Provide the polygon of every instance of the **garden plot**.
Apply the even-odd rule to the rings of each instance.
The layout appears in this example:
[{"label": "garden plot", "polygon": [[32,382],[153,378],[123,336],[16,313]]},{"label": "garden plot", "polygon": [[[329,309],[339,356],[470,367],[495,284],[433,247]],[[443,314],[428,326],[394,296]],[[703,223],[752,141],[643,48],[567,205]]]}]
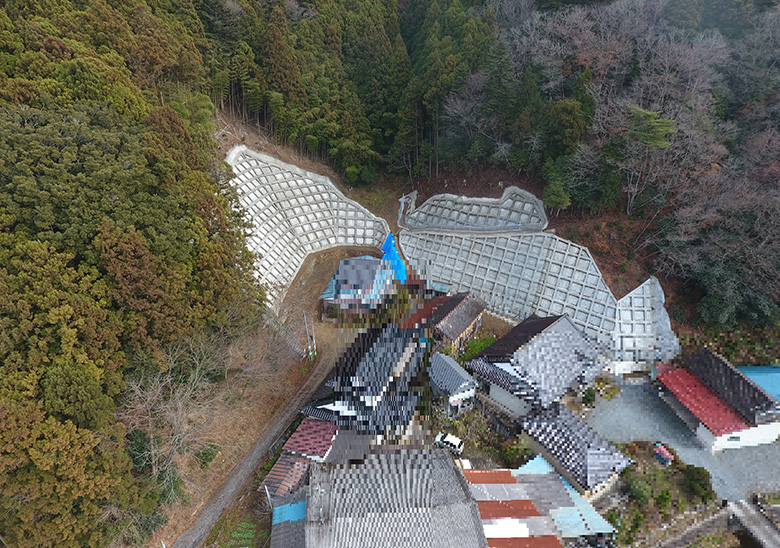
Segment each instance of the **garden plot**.
[{"label": "garden plot", "polygon": [[260,281],[266,289],[268,305],[276,310],[308,254],[332,248],[346,246],[367,246],[380,247],[389,232],[389,227],[386,221],[375,216],[359,204],[345,197],[328,178],[309,172],[243,146],[236,146],[228,153],[227,160],[236,175],[234,181],[241,206],[248,212],[253,228],[247,240],[249,249],[257,254],[255,268]]}]

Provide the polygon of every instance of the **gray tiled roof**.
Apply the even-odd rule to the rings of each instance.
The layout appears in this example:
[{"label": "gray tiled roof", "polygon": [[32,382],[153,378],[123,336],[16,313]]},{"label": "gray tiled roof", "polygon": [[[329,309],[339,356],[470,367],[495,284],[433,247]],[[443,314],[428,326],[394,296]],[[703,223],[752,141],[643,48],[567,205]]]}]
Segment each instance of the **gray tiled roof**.
[{"label": "gray tiled roof", "polygon": [[[526,386],[533,387],[542,406],[546,406],[558,399],[575,381],[586,385],[607,365],[600,355],[598,346],[590,341],[565,315],[557,318],[539,318],[527,322],[534,328],[514,332],[511,344],[498,341],[482,352],[482,356],[466,366],[485,379],[495,383],[516,395],[521,396],[520,390]],[[519,379],[513,383],[507,379],[507,375]],[[514,383],[518,386],[506,386]],[[490,349],[496,347],[492,354]],[[507,354],[511,352],[509,360]]]},{"label": "gray tiled roof", "polygon": [[584,488],[588,490],[598,487],[615,473],[619,472],[630,464],[631,460],[623,454],[564,406],[556,402],[547,409],[524,418],[522,425],[523,430],[546,450],[572,478]]},{"label": "gray tiled roof", "polygon": [[[484,311],[487,304],[472,293],[464,293],[462,298],[459,299],[454,307],[445,314],[441,314],[441,319],[435,322],[438,330],[447,337],[452,340],[457,339]],[[439,309],[434,315],[434,320],[437,320],[436,316],[440,314]],[[460,297],[460,294],[453,297],[453,298]]]},{"label": "gray tiled roof", "polygon": [[705,348],[683,358],[686,367],[714,392],[746,420],[754,425],[780,421],[780,403],[768,393],[722,357]]},{"label": "gray tiled roof", "polygon": [[508,372],[503,369],[499,368],[497,364],[486,361],[484,358],[477,358],[466,363],[466,365],[473,373],[477,377],[483,380],[501,387],[515,396],[534,405],[541,405],[538,396],[538,388],[528,379]]},{"label": "gray tiled roof", "polygon": [[436,390],[448,396],[464,392],[477,386],[476,381],[451,357],[437,352],[431,357],[428,372],[432,384]]},{"label": "gray tiled roof", "polygon": [[487,547],[476,504],[470,496],[466,482],[456,469],[450,456],[443,450],[404,451],[369,455],[359,464],[336,465],[328,463],[314,465],[307,494],[306,545],[313,548],[373,548],[377,547],[412,548]]},{"label": "gray tiled roof", "polygon": [[[305,520],[299,520],[293,521],[276,519],[271,528],[270,544],[270,548],[305,548]],[[275,509],[281,506],[305,502],[306,498],[306,489],[301,489],[292,494],[284,497],[273,497],[272,502]]]}]

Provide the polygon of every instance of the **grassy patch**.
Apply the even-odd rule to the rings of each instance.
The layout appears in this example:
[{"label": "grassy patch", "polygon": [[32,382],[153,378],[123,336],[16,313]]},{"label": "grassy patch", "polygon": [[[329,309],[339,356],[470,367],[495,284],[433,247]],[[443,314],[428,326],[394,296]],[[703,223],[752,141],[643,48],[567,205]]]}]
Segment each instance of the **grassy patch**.
[{"label": "grassy patch", "polygon": [[474,358],[477,354],[495,342],[496,338],[492,336],[483,336],[472,339],[468,342],[466,348],[462,354],[459,361],[462,363]]},{"label": "grassy patch", "polygon": [[607,376],[602,375],[597,377],[595,381],[596,387],[601,397],[607,400],[613,399],[620,391],[620,389],[616,382]]}]

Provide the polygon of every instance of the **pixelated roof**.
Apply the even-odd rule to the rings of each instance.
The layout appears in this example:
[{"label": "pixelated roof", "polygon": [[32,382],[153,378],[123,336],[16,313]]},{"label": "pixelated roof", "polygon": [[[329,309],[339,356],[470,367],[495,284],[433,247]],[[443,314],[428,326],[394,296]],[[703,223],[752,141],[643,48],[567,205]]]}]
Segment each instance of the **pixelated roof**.
[{"label": "pixelated roof", "polygon": [[631,460],[564,406],[556,401],[548,408],[523,418],[521,425],[524,431],[549,453],[562,468],[582,487],[587,490],[598,488],[615,474],[621,471],[630,464]]},{"label": "pixelated roof", "polygon": [[780,421],[780,403],[770,395],[766,391],[722,357],[705,348],[683,358],[684,365],[721,399],[740,414],[745,420],[754,425],[767,422]]},{"label": "pixelated roof", "polygon": [[471,498],[465,482],[454,466],[452,459],[445,450],[402,450],[397,452],[368,455],[362,462],[339,465],[329,464],[313,464],[307,495],[306,537],[307,546],[319,548],[346,548],[376,546],[387,546],[413,548],[449,548],[453,546],[487,547],[476,504]]},{"label": "pixelated roof", "polygon": [[747,429],[751,426],[731,407],[691,372],[683,368],[678,368],[659,375],[658,380],[666,386],[682,404],[694,414],[712,433],[718,436]]},{"label": "pixelated roof", "polygon": [[436,352],[431,357],[428,372],[432,385],[440,392],[448,396],[462,393],[471,389],[476,388],[477,383],[454,359],[449,356]]},{"label": "pixelated roof", "polygon": [[381,329],[373,328],[359,334],[355,340],[346,350],[336,365],[335,399],[336,425],[380,435],[389,426],[401,426],[409,424],[420,398],[420,387],[414,386],[413,382],[420,370],[427,346],[427,340],[424,329],[404,329],[394,325],[388,325]]},{"label": "pixelated roof", "polygon": [[333,439],[337,431],[336,425],[330,422],[309,418],[305,418],[299,426],[286,442],[283,448],[286,451],[308,457],[315,457],[324,458],[327,454],[331,447]]}]

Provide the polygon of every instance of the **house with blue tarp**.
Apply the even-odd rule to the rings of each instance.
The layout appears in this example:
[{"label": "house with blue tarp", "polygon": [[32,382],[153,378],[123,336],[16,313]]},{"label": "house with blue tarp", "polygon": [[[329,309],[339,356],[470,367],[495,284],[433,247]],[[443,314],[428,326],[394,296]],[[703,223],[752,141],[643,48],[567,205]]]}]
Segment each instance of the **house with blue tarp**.
[{"label": "house with blue tarp", "polygon": [[394,283],[396,276],[392,262],[370,256],[361,256],[342,260],[333,276],[320,297],[323,311],[327,311],[329,306],[334,305],[343,311],[351,313],[366,313],[379,307],[387,297],[395,292]]},{"label": "house with blue tarp", "polygon": [[286,497],[273,498],[273,509],[270,548],[305,548],[306,489],[299,489],[298,491]]}]

